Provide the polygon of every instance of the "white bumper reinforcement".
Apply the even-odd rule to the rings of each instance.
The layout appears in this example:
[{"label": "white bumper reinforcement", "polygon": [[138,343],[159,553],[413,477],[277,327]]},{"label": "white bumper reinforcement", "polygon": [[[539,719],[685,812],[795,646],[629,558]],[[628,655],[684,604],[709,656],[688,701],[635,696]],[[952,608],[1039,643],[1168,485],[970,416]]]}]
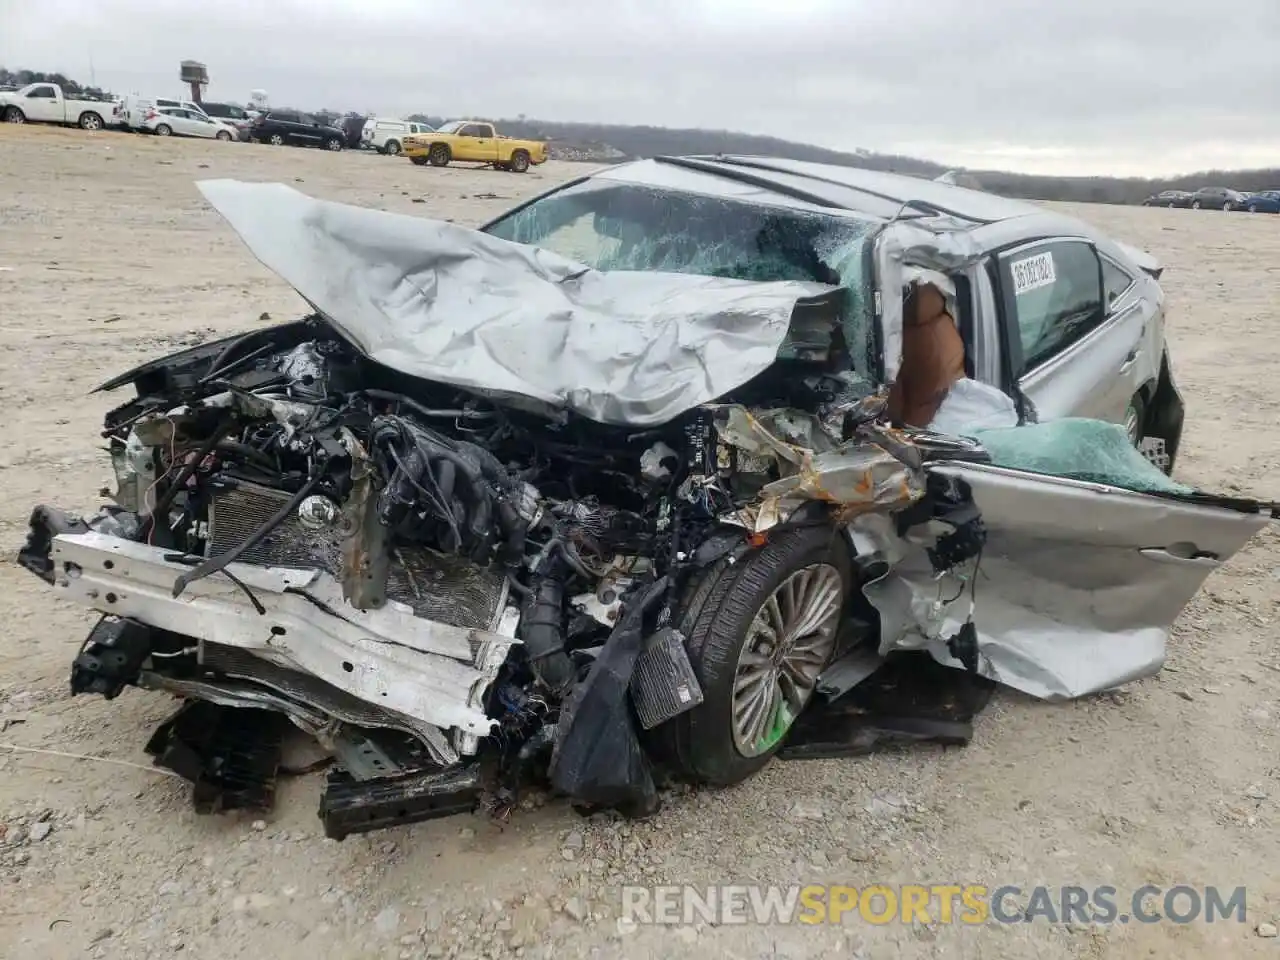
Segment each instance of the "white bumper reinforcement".
[{"label": "white bumper reinforcement", "polygon": [[173,581],[192,567],[163,559],[174,552],[98,533],[56,535],[53,542],[57,591],[90,608],[205,641],[238,648],[281,666],[303,671],[371,704],[458,734],[463,753],[492,728],[482,706],[485,693],[514,642],[515,617],[504,616],[497,633],[448,625],[416,617],[408,607],[391,601],[378,610],[358,611],[345,602],[339,583],[327,572],[232,563],[226,570],[244,584],[266,611],[260,614],[244,590],[220,573],[190,584],[179,598],[172,597]]}]

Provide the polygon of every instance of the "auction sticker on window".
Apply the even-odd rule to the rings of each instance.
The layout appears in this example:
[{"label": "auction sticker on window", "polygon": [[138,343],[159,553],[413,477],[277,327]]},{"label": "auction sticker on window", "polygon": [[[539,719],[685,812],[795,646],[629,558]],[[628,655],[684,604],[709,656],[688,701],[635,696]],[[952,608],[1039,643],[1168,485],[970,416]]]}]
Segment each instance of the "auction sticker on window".
[{"label": "auction sticker on window", "polygon": [[1010,266],[1014,284],[1015,296],[1053,284],[1056,280],[1055,264],[1052,253],[1046,252],[1013,262]]}]

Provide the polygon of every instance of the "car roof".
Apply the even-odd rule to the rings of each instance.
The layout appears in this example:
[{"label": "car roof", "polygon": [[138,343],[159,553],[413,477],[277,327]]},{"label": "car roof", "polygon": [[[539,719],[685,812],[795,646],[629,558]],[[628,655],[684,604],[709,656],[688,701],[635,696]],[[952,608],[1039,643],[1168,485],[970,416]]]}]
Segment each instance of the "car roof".
[{"label": "car roof", "polygon": [[[808,206],[851,212],[878,219],[925,214],[944,215],[978,225],[1031,215],[1043,215],[1045,211],[1031,202],[1002,197],[959,186],[898,174],[834,165],[759,156],[718,155],[706,156],[660,157],[618,165],[597,173],[598,177],[719,194],[726,194],[726,182],[747,188],[727,191],[745,200],[754,197],[759,201]],[[712,185],[721,180],[719,189]]]},{"label": "car roof", "polygon": [[705,156],[658,157],[601,168],[582,180],[609,180],[735,200],[782,206],[832,215],[883,222],[904,218],[936,233],[967,232],[977,249],[994,250],[1024,241],[1066,236],[1090,239],[1104,253],[1123,262],[1135,262],[1132,253],[1094,225],[1033,202],[1002,197],[955,185],[902,175],[841,166],[765,157],[716,155]]}]

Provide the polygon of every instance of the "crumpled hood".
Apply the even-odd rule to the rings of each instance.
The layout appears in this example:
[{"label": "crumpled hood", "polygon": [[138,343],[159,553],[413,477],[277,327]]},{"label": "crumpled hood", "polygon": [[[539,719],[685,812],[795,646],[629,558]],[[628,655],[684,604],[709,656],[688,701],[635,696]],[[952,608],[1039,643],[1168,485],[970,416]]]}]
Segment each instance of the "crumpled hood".
[{"label": "crumpled hood", "polygon": [[739,387],[774,363],[797,305],[833,296],[839,288],[804,282],[764,283],[678,274],[595,270],[544,250],[506,241],[458,225],[313,199],[281,184],[213,180],[198,182],[199,189],[262,263],[278,274],[371,359],[408,375],[474,389],[527,397],[607,423],[647,426],[661,423]]}]

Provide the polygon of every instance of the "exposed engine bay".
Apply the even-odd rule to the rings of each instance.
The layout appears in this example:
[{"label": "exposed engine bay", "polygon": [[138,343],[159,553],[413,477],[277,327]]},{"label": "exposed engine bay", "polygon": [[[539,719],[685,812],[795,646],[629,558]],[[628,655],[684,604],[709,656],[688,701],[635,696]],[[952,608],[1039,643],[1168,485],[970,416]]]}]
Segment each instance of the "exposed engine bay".
[{"label": "exposed engine bay", "polygon": [[[647,774],[592,772],[598,730],[575,757],[568,712],[612,635],[657,638],[635,654],[611,710],[648,731],[701,704],[703,693],[672,620],[696,572],[759,549],[791,527],[835,529],[832,513],[851,507],[787,485],[852,482],[840,471],[788,463],[786,437],[836,449],[844,432],[859,431],[861,508],[906,507],[925,493],[919,450],[848,400],[846,383],[811,359],[761,377],[721,403],[699,408],[660,429],[607,426],[567,413],[551,419],[468,391],[405,377],[362,356],[317,317],[186,351],[106,385],[133,381],[139,396],[108,414],[104,431],[119,484],[112,504],[85,521],[40,507],[22,562],[106,616],[73,665],[73,690],[113,697],[131,683],[186,698],[281,713],[333,750],[347,778],[374,780],[411,769],[450,780],[486,752],[497,766],[499,804],[513,801],[523,766],[557,751],[561,787],[583,802],[642,807],[653,800]],[[614,743],[612,761],[647,762],[637,742],[620,753]],[[460,789],[480,789],[479,765]],[[590,711],[583,728],[597,728],[602,714]]]}]

